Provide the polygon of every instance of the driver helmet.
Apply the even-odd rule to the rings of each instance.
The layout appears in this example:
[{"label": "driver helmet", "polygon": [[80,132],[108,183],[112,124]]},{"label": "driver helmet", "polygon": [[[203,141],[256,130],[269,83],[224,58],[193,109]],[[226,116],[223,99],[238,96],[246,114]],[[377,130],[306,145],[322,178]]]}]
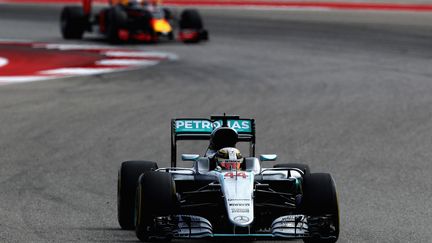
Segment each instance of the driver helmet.
[{"label": "driver helmet", "polygon": [[211,134],[210,139],[210,143],[209,148],[212,150],[216,151],[220,149],[229,147],[234,148],[238,140],[238,134],[236,130],[228,127],[217,127]]},{"label": "driver helmet", "polygon": [[244,159],[240,152],[237,148],[231,147],[227,147],[219,150],[218,150],[214,156],[215,161],[216,159],[217,167],[218,165],[221,169],[230,170],[235,170],[240,169]]}]

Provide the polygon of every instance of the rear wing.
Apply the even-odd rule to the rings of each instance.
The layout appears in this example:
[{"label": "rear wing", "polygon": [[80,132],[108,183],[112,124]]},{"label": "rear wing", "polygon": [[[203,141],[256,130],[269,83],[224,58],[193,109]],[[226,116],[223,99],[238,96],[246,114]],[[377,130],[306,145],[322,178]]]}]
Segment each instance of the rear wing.
[{"label": "rear wing", "polygon": [[222,126],[226,127],[230,127],[237,131],[239,138],[238,142],[249,142],[250,154],[249,156],[255,156],[255,119],[244,119],[237,116],[227,116],[213,116],[209,119],[205,118],[180,118],[172,119],[171,124],[171,167],[176,167],[177,161],[177,141],[186,140],[210,140],[210,136],[214,129]]}]

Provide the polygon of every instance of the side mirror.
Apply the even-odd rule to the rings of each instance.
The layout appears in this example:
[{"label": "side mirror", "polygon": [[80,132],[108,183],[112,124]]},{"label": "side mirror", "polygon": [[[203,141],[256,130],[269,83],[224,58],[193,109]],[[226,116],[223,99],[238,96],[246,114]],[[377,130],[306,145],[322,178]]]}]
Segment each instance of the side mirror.
[{"label": "side mirror", "polygon": [[263,154],[261,155],[260,156],[260,161],[275,161],[277,159],[277,155],[275,154]]},{"label": "side mirror", "polygon": [[200,156],[197,154],[182,154],[181,157],[183,161],[196,161]]}]

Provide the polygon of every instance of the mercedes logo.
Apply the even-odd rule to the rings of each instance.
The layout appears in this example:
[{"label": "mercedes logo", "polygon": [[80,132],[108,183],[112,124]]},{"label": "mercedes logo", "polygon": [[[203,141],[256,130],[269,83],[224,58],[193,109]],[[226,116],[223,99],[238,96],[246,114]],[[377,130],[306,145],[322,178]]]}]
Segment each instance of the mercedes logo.
[{"label": "mercedes logo", "polygon": [[245,223],[249,221],[249,218],[246,216],[236,216],[234,219],[235,221],[241,223]]}]

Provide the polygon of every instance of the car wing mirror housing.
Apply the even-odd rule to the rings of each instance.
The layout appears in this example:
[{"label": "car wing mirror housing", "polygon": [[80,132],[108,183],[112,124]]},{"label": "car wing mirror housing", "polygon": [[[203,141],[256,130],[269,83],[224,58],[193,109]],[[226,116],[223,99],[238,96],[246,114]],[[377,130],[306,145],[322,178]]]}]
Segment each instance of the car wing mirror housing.
[{"label": "car wing mirror housing", "polygon": [[200,156],[197,154],[182,154],[181,157],[183,161],[196,161]]},{"label": "car wing mirror housing", "polygon": [[260,161],[276,161],[276,160],[278,156],[275,154],[263,154],[261,155],[260,156]]}]

